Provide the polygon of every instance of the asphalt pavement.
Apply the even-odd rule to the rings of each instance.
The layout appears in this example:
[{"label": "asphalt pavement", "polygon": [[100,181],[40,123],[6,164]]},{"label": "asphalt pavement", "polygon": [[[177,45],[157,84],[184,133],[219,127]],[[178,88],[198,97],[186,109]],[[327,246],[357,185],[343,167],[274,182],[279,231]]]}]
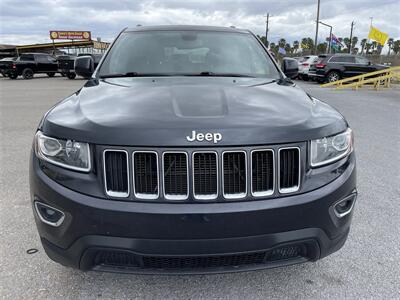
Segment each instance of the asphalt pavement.
[{"label": "asphalt pavement", "polygon": [[[359,197],[356,204],[352,227],[348,240],[340,251],[318,262],[262,271],[217,275],[175,276],[134,275],[91,272],[84,272],[64,267],[48,259],[43,250],[35,226],[29,198],[28,169],[29,154],[34,133],[42,115],[59,100],[71,94],[83,85],[84,80],[70,80],[60,77],[49,78],[43,77],[30,80],[11,80],[0,77],[0,298],[9,299],[79,299],[111,298],[126,299],[265,299],[269,298],[290,299],[318,299],[323,298],[338,299],[349,298],[400,299],[400,92],[399,88],[380,91],[364,90],[354,91],[350,90],[340,91],[320,88],[316,83],[298,83],[312,95],[323,100],[337,108],[348,120],[355,133],[358,168],[358,181]],[[27,249],[38,249],[38,253],[28,254]]]}]

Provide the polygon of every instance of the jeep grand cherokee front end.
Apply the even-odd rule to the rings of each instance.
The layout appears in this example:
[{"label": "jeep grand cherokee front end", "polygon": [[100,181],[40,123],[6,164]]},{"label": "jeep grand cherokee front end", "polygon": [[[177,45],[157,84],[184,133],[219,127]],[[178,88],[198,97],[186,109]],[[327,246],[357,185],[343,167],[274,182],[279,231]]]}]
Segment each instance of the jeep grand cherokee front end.
[{"label": "jeep grand cherokee front end", "polygon": [[[265,268],[317,260],[341,248],[348,236],[356,195],[356,167],[352,132],[342,115],[328,105],[308,95],[285,77],[258,39],[249,31],[230,28],[192,26],[164,26],[127,29],[120,34],[84,87],[52,108],[42,119],[35,136],[30,167],[31,198],[37,226],[44,249],[50,258],[65,265],[86,270],[106,270],[139,273],[202,273],[236,271]],[[76,72],[91,73],[92,67],[86,56],[76,60]]]}]

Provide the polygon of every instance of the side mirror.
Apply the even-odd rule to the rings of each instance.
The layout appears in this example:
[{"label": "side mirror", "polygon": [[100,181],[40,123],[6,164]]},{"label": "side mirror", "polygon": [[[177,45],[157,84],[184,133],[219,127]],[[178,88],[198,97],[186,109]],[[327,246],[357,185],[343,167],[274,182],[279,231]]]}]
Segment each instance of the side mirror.
[{"label": "side mirror", "polygon": [[286,58],[283,58],[281,67],[283,72],[288,78],[293,79],[297,77],[298,75],[299,68],[298,65],[298,61],[292,58],[284,57]]},{"label": "side mirror", "polygon": [[94,71],[94,65],[93,58],[90,56],[80,56],[75,59],[74,65],[74,69],[76,74],[85,78],[86,79],[90,78]]}]

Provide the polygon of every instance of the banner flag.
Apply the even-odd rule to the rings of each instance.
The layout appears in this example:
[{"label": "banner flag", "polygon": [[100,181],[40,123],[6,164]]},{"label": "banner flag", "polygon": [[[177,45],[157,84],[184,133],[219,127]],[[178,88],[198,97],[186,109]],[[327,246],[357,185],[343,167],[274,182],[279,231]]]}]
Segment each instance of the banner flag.
[{"label": "banner flag", "polygon": [[386,42],[388,38],[388,34],[383,32],[382,32],[376,28],[371,26],[371,28],[368,37],[369,39],[377,41],[377,42],[383,46]]}]

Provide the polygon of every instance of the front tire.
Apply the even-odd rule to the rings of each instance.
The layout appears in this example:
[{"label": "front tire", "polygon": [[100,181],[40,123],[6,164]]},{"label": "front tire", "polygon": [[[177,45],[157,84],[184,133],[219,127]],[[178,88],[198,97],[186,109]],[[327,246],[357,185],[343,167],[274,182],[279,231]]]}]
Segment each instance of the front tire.
[{"label": "front tire", "polygon": [[309,79],[308,75],[304,74],[302,76],[302,80],[306,81],[310,80]]},{"label": "front tire", "polygon": [[337,81],[341,79],[341,76],[339,72],[335,71],[330,71],[332,72],[328,73],[327,77],[327,81],[329,82],[333,82]]},{"label": "front tire", "polygon": [[32,79],[34,75],[34,73],[32,69],[28,68],[27,68],[23,70],[22,75],[24,79]]},{"label": "front tire", "polygon": [[75,73],[68,73],[67,75],[68,79],[72,79],[71,80],[75,79],[76,75]]},{"label": "front tire", "polygon": [[55,75],[55,73],[46,73],[48,77],[54,77]]}]

